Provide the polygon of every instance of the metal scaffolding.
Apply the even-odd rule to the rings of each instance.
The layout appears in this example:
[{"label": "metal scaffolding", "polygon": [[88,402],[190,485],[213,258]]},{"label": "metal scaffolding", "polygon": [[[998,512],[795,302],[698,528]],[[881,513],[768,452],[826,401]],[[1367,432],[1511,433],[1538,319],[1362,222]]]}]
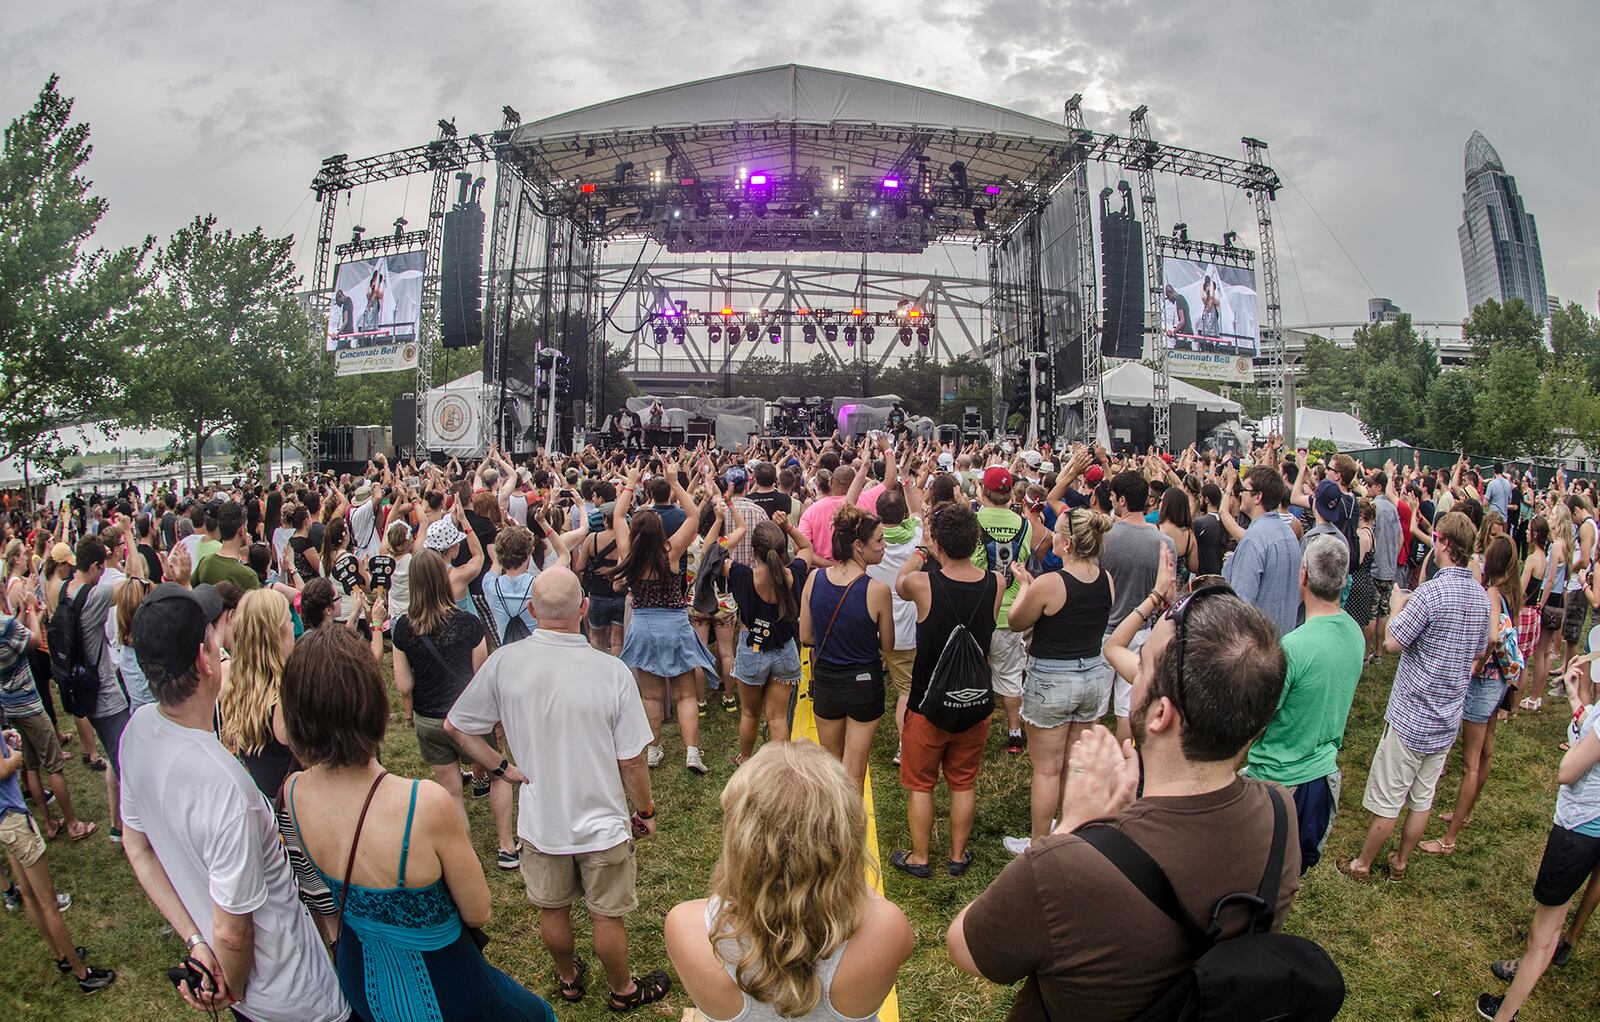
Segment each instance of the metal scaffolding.
[{"label": "metal scaffolding", "polygon": [[1147,319],[1145,333],[1149,337],[1158,366],[1154,376],[1154,402],[1152,412],[1153,444],[1164,451],[1170,442],[1170,370],[1162,327],[1163,308],[1159,245],[1159,221],[1154,183],[1154,169],[1160,148],[1150,138],[1146,116],[1148,107],[1141,105],[1130,114],[1130,152],[1137,177],[1141,204],[1141,215],[1147,295]]},{"label": "metal scaffolding", "polygon": [[1247,193],[1251,195],[1257,217],[1259,244],[1258,260],[1262,271],[1262,295],[1265,313],[1261,335],[1261,350],[1268,367],[1267,377],[1270,397],[1270,414],[1280,423],[1292,448],[1293,417],[1286,415],[1286,366],[1279,280],[1272,225],[1271,202],[1276,198],[1277,176],[1266,164],[1267,143],[1246,136],[1242,141],[1245,147],[1247,163],[1257,171],[1255,184],[1245,186]]},{"label": "metal scaffolding", "polygon": [[[1099,432],[1100,392],[1102,365],[1099,324],[1100,313],[1096,282],[1098,267],[1094,252],[1091,203],[1087,171],[1088,161],[1086,151],[1077,162],[1071,179],[1073,216],[1076,236],[1080,302],[1078,329],[1082,363],[1084,395],[1082,420],[1084,442],[1093,445]],[[1081,105],[1083,95],[1075,94],[1066,103],[1065,124],[1081,138],[1088,134]]]}]

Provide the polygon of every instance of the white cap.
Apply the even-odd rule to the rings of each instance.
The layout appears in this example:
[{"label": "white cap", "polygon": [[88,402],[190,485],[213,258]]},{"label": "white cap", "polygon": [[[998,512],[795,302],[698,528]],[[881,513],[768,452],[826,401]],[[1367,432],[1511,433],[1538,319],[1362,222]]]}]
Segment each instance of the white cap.
[{"label": "white cap", "polygon": [[1041,471],[1046,473],[1055,471],[1055,466],[1053,462],[1049,461],[1041,461],[1038,467]]},{"label": "white cap", "polygon": [[941,467],[947,469],[952,467],[954,463],[954,457],[952,453],[948,451],[942,451],[938,457],[938,462]]},{"label": "white cap", "polygon": [[1022,453],[1023,460],[1031,467],[1039,467],[1042,457],[1037,450],[1029,449]]}]

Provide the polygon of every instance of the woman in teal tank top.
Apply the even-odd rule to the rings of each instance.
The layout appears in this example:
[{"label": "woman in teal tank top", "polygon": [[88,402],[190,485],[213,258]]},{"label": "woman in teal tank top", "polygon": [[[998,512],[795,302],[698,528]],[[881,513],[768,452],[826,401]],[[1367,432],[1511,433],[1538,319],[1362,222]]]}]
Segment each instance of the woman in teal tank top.
[{"label": "woman in teal tank top", "polygon": [[307,769],[289,778],[286,803],[300,844],[343,908],[335,961],[342,990],[358,1017],[373,1022],[447,1022],[485,1019],[554,1022],[550,1005],[486,961],[473,935],[490,917],[490,893],[461,814],[452,797],[434,782],[390,777],[376,761],[390,712],[382,676],[366,645],[349,628],[314,631],[299,643],[284,668],[281,700],[290,746]]}]

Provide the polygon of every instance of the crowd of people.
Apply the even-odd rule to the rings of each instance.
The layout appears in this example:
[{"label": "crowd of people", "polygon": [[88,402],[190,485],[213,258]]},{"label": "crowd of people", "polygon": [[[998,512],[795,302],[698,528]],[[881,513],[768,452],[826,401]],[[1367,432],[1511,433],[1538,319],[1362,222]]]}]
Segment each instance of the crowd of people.
[{"label": "crowd of people", "polygon": [[[1414,854],[1451,856],[1488,788],[1496,724],[1562,697],[1572,713],[1525,952],[1491,964],[1507,990],[1478,999],[1482,1018],[1513,1019],[1550,963],[1565,964],[1600,893],[1600,739],[1585,620],[1600,603],[1594,484],[1489,471],[1314,459],[1271,442],[1244,459],[1199,451],[1137,454],[992,443],[948,445],[875,434],[864,438],[511,457],[495,448],[474,464],[373,461],[365,471],[83,497],[0,521],[1,836],[10,887],[64,972],[89,994],[115,982],[70,935],[45,857],[48,841],[119,841],[139,883],[183,947],[173,982],[191,1006],[248,1020],[549,1019],[594,991],[619,1013],[661,1001],[678,981],[707,1019],[873,1018],[915,945],[905,914],[870,885],[863,794],[884,716],[894,724],[893,768],[907,794],[906,841],[885,862],[918,882],[965,874],[980,856],[1007,865],[947,928],[953,965],[997,984],[1021,983],[1010,1018],[1133,1018],[1185,982],[1206,947],[1281,931],[1305,871],[1319,864],[1341,802],[1341,747],[1363,667],[1389,652],[1399,659],[1360,805],[1370,817],[1365,839],[1327,865],[1355,882],[1403,882]],[[658,828],[651,771],[684,769],[697,784],[716,756],[738,765],[722,794],[722,845],[706,898],[680,904],[663,920],[670,964],[635,970],[627,938],[641,846]],[[489,800],[500,870],[520,874],[552,966],[543,997],[491,964],[489,881],[471,840],[468,799]],[[1029,757],[1029,806],[981,804],[976,792],[993,728],[1002,756]],[[71,744],[105,778],[107,820],[83,820],[63,770]],[[430,776],[394,777],[381,763],[385,737],[406,728]],[[1464,774],[1443,830],[1428,838],[1440,778],[1459,741]],[[1340,996],[1301,981],[1299,1018],[1331,1018]],[[737,712],[737,747],[709,748],[702,715]],[[1024,831],[988,849],[971,841],[979,812]],[[572,905],[587,906],[598,976],[575,941]],[[818,742],[790,741],[799,699],[808,699]],[[948,846],[934,847],[936,788],[948,789]],[[1257,975],[1262,1003],[1286,986]],[[1567,906],[1589,883],[1566,933]]]}]

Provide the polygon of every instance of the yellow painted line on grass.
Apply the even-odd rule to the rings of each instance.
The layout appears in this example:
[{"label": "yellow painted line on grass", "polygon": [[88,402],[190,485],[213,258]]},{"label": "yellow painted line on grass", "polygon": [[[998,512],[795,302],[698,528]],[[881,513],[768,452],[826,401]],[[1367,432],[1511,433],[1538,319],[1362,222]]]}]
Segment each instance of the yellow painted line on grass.
[{"label": "yellow painted line on grass", "polygon": [[[811,664],[809,650],[802,650],[802,675],[792,725],[792,737],[818,743],[816,721],[810,696]],[[872,867],[868,871],[868,880],[880,895],[884,894],[882,882],[882,862],[878,839],[870,765],[864,784],[864,798],[867,821],[867,854]],[[892,987],[878,1014],[881,1022],[899,1022],[897,989]]]}]

